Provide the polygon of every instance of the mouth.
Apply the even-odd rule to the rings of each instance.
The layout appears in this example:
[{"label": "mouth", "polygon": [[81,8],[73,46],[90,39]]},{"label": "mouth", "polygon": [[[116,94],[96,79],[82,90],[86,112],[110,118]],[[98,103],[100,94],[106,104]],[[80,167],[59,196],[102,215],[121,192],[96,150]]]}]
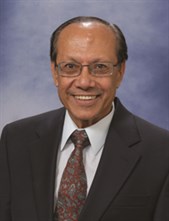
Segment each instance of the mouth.
[{"label": "mouth", "polygon": [[75,97],[74,95],[75,99],[85,101],[90,100],[92,100],[96,99],[97,96],[95,95],[75,95]]}]

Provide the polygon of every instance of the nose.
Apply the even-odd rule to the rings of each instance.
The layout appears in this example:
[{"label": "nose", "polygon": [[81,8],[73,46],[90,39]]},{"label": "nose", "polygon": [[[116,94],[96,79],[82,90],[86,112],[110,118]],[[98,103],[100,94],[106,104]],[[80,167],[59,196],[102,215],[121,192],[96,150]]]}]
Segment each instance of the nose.
[{"label": "nose", "polygon": [[84,89],[90,88],[95,86],[95,82],[94,78],[91,74],[89,70],[89,69],[88,65],[83,65],[82,68],[80,75],[77,77],[76,82],[76,86]]}]

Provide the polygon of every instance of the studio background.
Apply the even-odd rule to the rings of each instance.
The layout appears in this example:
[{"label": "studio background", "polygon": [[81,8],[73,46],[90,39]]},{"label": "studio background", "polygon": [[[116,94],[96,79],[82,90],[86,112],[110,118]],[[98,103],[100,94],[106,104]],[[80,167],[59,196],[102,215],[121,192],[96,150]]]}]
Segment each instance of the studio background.
[{"label": "studio background", "polygon": [[0,0],[0,131],[8,123],[18,119],[34,115],[61,107],[50,71],[50,64],[49,53],[50,37],[54,29],[66,20],[79,15],[88,15],[100,17],[118,25],[122,30],[127,40],[129,55],[125,77],[121,86],[118,90],[117,95],[129,110],[155,124],[164,128],[169,129],[169,0],[108,0],[76,0],[78,1],[66,0],[57,1],[55,0],[40,0],[18,1]]}]

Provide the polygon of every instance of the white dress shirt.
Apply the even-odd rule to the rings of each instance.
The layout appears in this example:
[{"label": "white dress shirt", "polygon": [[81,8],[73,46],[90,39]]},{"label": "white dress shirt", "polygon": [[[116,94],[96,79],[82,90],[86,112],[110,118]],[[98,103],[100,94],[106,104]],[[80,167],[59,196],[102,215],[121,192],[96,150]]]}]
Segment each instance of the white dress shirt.
[{"label": "white dress shirt", "polygon": [[[95,124],[90,126],[91,127],[84,128],[88,136],[91,145],[87,147],[83,150],[83,158],[87,179],[87,192],[88,194],[90,188],[96,171],[98,166],[103,149],[108,130],[109,129],[110,123],[114,114],[114,102],[113,104],[112,111],[105,117]],[[66,112],[64,124],[62,136],[59,151],[58,149],[58,154],[56,170],[55,194],[55,204],[56,202],[57,196],[62,174],[67,163],[69,157],[74,148],[74,145],[69,138],[73,131],[77,129],[80,130],[75,124],[72,120],[67,110]]]}]

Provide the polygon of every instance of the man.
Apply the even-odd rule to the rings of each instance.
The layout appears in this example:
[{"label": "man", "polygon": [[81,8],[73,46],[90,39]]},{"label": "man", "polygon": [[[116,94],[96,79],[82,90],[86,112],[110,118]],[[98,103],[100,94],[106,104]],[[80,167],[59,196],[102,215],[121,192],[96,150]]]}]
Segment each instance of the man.
[{"label": "man", "polygon": [[[118,27],[98,18],[92,17],[78,17],[70,20],[61,25],[53,34],[51,40],[51,69],[60,99],[65,107],[43,114],[15,122],[6,126],[2,134],[0,152],[0,221],[50,221],[54,220],[103,221],[169,221],[169,132],[155,126],[135,116],[126,109],[115,96],[116,92],[123,78],[127,57],[127,47],[124,36]],[[72,137],[74,131],[83,131],[89,142],[83,150],[80,163],[77,158],[81,156],[77,154],[71,158],[75,146]],[[74,171],[78,170],[79,163],[83,169],[83,184],[82,182],[81,169],[77,176],[72,175]],[[67,166],[70,161],[77,164],[72,168],[69,163],[68,171]],[[70,177],[70,173],[74,180],[73,182]]]}]

